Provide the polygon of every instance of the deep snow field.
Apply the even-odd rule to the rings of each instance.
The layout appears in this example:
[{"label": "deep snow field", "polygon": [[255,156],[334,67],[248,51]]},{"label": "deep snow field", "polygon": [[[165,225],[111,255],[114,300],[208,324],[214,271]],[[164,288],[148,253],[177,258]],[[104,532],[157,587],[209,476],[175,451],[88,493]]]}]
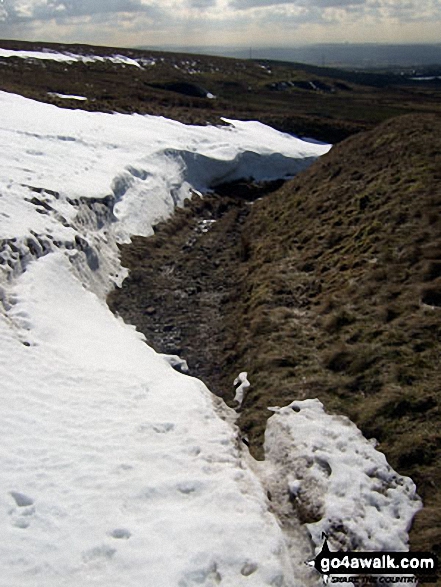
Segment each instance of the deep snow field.
[{"label": "deep snow field", "polygon": [[[318,401],[309,400],[278,409],[269,421],[265,463],[254,462],[238,438],[233,413],[198,380],[175,371],[166,359],[150,349],[136,329],[111,314],[105,303],[106,292],[124,279],[116,245],[135,235],[150,235],[154,224],[170,215],[192,192],[201,192],[218,183],[240,178],[269,179],[292,176],[329,150],[329,146],[304,142],[255,122],[224,121],[224,126],[193,127],[153,116],[91,113],[60,108],[0,92],[0,365],[1,371],[0,454],[0,587],[124,586],[187,587],[195,585],[237,587],[316,585],[322,580],[303,563],[321,549],[323,531],[329,533],[331,546],[364,550],[406,550],[408,524],[421,505],[411,480],[394,474],[384,458],[346,418],[327,415]],[[287,531],[275,515],[286,514],[290,496],[320,519],[303,525],[295,521]]]}]

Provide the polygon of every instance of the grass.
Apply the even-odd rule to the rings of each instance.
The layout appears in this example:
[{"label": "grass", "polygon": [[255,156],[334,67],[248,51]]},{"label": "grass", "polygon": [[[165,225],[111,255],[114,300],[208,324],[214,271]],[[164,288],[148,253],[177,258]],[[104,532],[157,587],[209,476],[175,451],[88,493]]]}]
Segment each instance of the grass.
[{"label": "grass", "polygon": [[441,204],[439,173],[441,166],[441,119],[428,116],[406,116],[385,123],[374,130],[348,139],[278,192],[255,204],[247,221],[247,231],[251,236],[248,262],[242,268],[242,305],[234,320],[247,316],[241,327],[247,341],[237,347],[237,366],[246,364],[252,386],[239,423],[250,438],[255,456],[260,457],[266,417],[265,407],[307,397],[319,397],[328,409],[349,415],[368,437],[376,437],[392,465],[401,473],[413,477],[426,507],[417,517],[411,537],[413,549],[441,551],[441,530],[432,528],[441,508],[441,415],[440,411],[441,391],[437,373],[441,352],[441,293],[440,264],[441,220],[436,212]]}]

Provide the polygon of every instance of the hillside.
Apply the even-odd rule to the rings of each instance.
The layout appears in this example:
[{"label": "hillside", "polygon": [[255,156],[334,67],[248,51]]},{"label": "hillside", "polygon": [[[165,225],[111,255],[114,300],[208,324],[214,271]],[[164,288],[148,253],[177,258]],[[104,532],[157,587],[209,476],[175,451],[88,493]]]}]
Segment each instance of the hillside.
[{"label": "hillside", "polygon": [[252,385],[238,421],[253,453],[259,458],[269,405],[286,405],[295,399],[320,398],[330,410],[349,415],[369,437],[376,437],[392,465],[415,480],[426,507],[417,518],[412,535],[413,549],[441,551],[441,480],[440,389],[437,370],[441,348],[441,221],[438,213],[441,202],[441,120],[437,117],[412,115],[391,120],[371,131],[347,139],[282,188],[255,201],[263,193],[244,186],[225,186],[219,195],[204,200],[194,199],[170,221],[158,226],[154,238],[133,240],[133,244],[122,248],[122,263],[132,268],[131,276],[110,298],[111,306],[146,333],[148,340],[164,352],[183,352],[193,370],[230,403],[233,397],[232,382],[239,371],[246,370]]},{"label": "hillside", "polygon": [[[355,136],[335,148],[307,171],[272,197],[255,204],[247,221],[249,260],[243,268],[242,307],[242,334],[237,352],[256,383],[248,402],[263,409],[269,401],[281,405],[291,397],[320,397],[326,405],[349,415],[369,437],[375,437],[395,468],[414,479],[427,507],[418,517],[413,536],[415,548],[441,550],[441,477],[440,390],[438,367],[441,348],[441,221],[438,210],[441,204],[441,119],[412,116],[392,120],[369,133]],[[242,416],[242,427],[254,436],[259,430],[254,409]]]},{"label": "hillside", "polygon": [[[413,82],[405,77],[361,73],[289,63],[233,59],[218,57],[78,45],[45,44],[0,40],[0,89],[66,107],[97,111],[163,115],[187,123],[205,124],[209,122],[219,124],[221,117],[261,121],[283,131],[334,143],[391,117],[411,112],[440,112],[440,87],[429,82]],[[5,51],[41,51],[49,58],[53,52],[83,57],[73,61],[5,56]]]}]

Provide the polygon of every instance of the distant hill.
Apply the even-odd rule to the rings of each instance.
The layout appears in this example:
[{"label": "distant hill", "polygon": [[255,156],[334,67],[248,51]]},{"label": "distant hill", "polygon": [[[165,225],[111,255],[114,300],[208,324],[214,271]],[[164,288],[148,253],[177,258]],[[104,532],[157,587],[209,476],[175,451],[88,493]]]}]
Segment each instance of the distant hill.
[{"label": "distant hill", "polygon": [[364,69],[377,68],[418,67],[432,65],[441,65],[441,44],[352,44],[325,43],[301,46],[285,47],[240,47],[218,46],[207,47],[203,46],[184,47],[170,46],[159,47],[160,50],[179,51],[189,53],[209,54],[246,59],[264,59],[295,62],[323,66],[360,68]]}]

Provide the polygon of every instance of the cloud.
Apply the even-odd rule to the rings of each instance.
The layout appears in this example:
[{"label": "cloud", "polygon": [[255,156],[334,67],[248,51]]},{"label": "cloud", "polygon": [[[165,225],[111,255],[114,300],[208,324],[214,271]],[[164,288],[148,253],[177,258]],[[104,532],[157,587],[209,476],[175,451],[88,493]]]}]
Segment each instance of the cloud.
[{"label": "cloud", "polygon": [[204,10],[215,7],[218,1],[214,0],[188,0],[188,6],[191,8],[199,9],[200,10]]},{"label": "cloud", "polygon": [[252,8],[261,7],[267,7],[279,5],[293,4],[293,2],[289,0],[233,0],[230,2],[230,6],[234,9],[244,10]]},{"label": "cloud", "polygon": [[390,18],[404,22],[427,20],[435,20],[439,21],[441,17],[441,0],[377,0],[375,6],[378,12],[384,18]]},{"label": "cloud", "polygon": [[272,7],[277,6],[313,8],[316,7],[333,7],[344,8],[356,5],[366,5],[366,0],[230,0],[230,6],[235,9],[243,10],[261,7]]},{"label": "cloud", "polygon": [[0,37],[33,40],[34,39],[70,42],[85,42],[120,45],[187,44],[191,45],[214,44],[257,45],[261,44],[292,45],[304,42],[345,41],[406,42],[406,35],[410,42],[439,41],[436,26],[441,24],[441,0],[0,0]]},{"label": "cloud", "polygon": [[143,30],[148,31],[155,27],[161,27],[163,23],[173,24],[174,16],[157,3],[137,0],[0,0],[0,37],[28,40],[45,40],[55,42],[79,42],[112,45],[135,45],[140,43],[131,32],[134,22],[141,25],[137,33],[140,37]]},{"label": "cloud", "polygon": [[90,0],[52,0],[46,4],[46,10],[56,14],[62,11],[69,15],[75,16],[107,13],[139,12],[143,10],[143,6],[139,0],[95,0],[91,3]]},{"label": "cloud", "polygon": [[[320,42],[324,41],[341,42],[438,42],[438,35],[434,34],[435,23],[441,24],[441,0],[228,0],[230,9],[238,14],[246,14],[250,22],[258,23],[262,31],[270,26],[277,27],[277,45],[289,43],[289,31],[296,31],[295,42]],[[412,23],[420,25],[412,31]],[[270,42],[267,33],[266,43]],[[427,30],[423,29],[427,22]]]},{"label": "cloud", "polygon": [[28,21],[46,21],[54,19],[67,18],[72,18],[84,16],[91,16],[99,14],[140,13],[150,12],[154,7],[154,5],[145,4],[140,0],[3,0],[1,5],[3,10],[3,20],[7,20],[11,22]]}]

